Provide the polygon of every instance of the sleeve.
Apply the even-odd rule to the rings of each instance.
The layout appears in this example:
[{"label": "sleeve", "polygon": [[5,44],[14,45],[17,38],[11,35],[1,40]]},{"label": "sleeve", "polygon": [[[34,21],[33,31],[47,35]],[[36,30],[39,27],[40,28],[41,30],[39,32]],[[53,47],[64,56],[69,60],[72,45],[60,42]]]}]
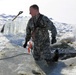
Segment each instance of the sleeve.
[{"label": "sleeve", "polygon": [[29,21],[26,28],[26,37],[25,38],[26,42],[30,40],[31,36],[31,32],[30,25],[30,19]]},{"label": "sleeve", "polygon": [[45,16],[44,15],[45,19],[44,17],[44,22],[48,27],[47,26],[48,30],[50,30],[52,34],[51,36],[53,37],[56,37],[57,33],[56,27],[54,25],[52,21]]}]

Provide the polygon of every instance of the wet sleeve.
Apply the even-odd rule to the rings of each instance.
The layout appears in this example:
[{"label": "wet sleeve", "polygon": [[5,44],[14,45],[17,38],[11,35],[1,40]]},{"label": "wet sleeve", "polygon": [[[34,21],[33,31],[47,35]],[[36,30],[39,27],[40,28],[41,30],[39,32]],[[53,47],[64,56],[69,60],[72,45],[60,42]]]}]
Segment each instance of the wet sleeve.
[{"label": "wet sleeve", "polygon": [[31,33],[30,24],[30,19],[29,21],[26,28],[26,35],[25,40],[28,41],[29,41],[31,37]]},{"label": "wet sleeve", "polygon": [[46,17],[45,17],[44,21],[45,23],[48,27],[47,26],[48,30],[50,30],[52,34],[51,36],[53,37],[56,37],[57,33],[57,32],[56,28],[51,20]]}]

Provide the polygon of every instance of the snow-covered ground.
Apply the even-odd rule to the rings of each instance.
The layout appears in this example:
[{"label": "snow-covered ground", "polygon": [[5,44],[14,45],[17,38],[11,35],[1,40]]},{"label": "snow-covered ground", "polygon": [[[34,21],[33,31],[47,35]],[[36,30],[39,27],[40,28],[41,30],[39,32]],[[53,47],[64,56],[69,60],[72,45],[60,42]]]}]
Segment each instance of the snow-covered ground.
[{"label": "snow-covered ground", "polygon": [[[10,21],[5,24],[6,26],[5,25],[5,30],[3,34],[1,32],[0,35],[0,53],[4,50],[6,49],[3,49],[7,47],[6,46],[10,41],[10,43],[15,45],[22,46],[25,39],[25,35],[26,35],[25,31],[27,22],[28,21],[27,17],[23,18],[20,18],[16,20],[13,22]],[[55,49],[57,49],[55,48],[59,49],[60,52],[61,50],[65,52],[67,54],[70,52],[74,52],[76,49],[76,38],[75,31],[76,33],[75,28],[76,28],[75,25],[68,24],[64,23],[60,23],[53,20],[55,26],[56,26],[58,34],[57,35],[57,43],[53,45],[50,46],[55,46],[54,50]],[[76,57],[72,58],[69,58],[65,60],[59,60],[58,64],[57,65],[50,75],[76,75]],[[2,26],[1,24],[0,27],[0,31],[2,27]]]}]

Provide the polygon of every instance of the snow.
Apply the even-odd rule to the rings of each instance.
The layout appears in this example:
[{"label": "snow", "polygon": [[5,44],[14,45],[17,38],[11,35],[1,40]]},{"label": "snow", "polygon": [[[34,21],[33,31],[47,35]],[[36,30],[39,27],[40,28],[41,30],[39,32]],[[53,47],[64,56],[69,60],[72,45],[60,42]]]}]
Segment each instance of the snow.
[{"label": "snow", "polygon": [[51,75],[76,75],[76,56],[75,58],[71,58],[66,60],[60,61],[54,70]]},{"label": "snow", "polygon": [[71,32],[67,32],[60,37],[61,42],[74,42],[75,41],[75,37],[73,33]]},{"label": "snow", "polygon": [[[21,47],[22,46],[25,39],[26,31],[25,31],[27,23],[29,19],[29,17],[25,17],[23,18],[19,18],[14,21],[9,20],[9,21],[6,22],[5,27],[4,34],[0,33],[0,58],[2,58],[1,55],[3,51],[4,51],[7,46],[7,43],[10,47],[11,48],[13,44],[15,48],[15,44],[16,46],[20,46]],[[57,42],[56,46],[58,43],[65,43],[63,42],[68,43],[68,42],[72,44],[69,45],[74,48],[76,51],[76,37],[75,33],[76,33],[74,26],[74,25],[64,23],[60,23],[55,21],[53,21],[55,26],[56,26],[58,34],[57,35]],[[57,65],[50,75],[76,75],[76,57],[72,58],[71,58],[64,60],[59,60],[58,64]],[[19,75],[21,72],[24,73],[24,71],[19,71],[17,70],[24,69],[22,66],[23,66],[23,64],[19,64],[17,65],[18,67],[13,71],[18,71]],[[17,54],[15,51],[15,53],[11,53],[11,52],[13,48],[10,50],[10,54],[9,56],[11,56]],[[9,66],[10,70],[11,69],[16,66],[14,63],[13,65]],[[73,51],[68,48],[67,51],[68,54],[68,51]],[[2,26],[3,25],[0,25],[0,30]],[[8,56],[8,54],[7,52],[6,56]],[[64,50],[63,48],[62,50]],[[9,43],[11,44],[8,44]]]},{"label": "snow", "polygon": [[4,35],[0,33],[0,51],[5,48],[5,45],[10,41],[4,36],[2,36]]}]

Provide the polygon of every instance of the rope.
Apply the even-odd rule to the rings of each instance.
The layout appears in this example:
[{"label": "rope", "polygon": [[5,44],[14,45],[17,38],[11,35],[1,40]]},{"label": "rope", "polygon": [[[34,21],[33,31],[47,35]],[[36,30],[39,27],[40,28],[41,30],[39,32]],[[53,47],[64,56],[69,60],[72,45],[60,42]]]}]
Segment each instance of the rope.
[{"label": "rope", "polygon": [[12,58],[22,55],[26,55],[24,54],[29,55],[31,54],[28,53],[20,53],[22,54],[18,54],[13,56],[8,57],[0,58],[0,60],[3,60]]}]

